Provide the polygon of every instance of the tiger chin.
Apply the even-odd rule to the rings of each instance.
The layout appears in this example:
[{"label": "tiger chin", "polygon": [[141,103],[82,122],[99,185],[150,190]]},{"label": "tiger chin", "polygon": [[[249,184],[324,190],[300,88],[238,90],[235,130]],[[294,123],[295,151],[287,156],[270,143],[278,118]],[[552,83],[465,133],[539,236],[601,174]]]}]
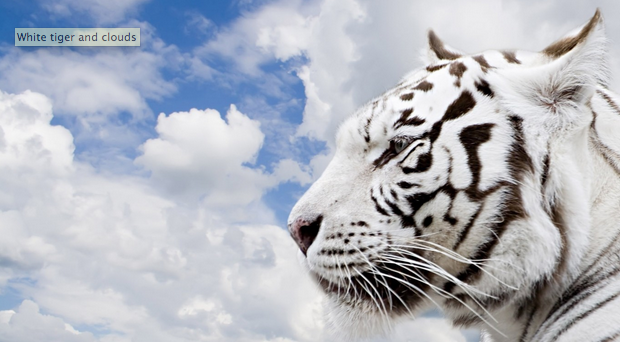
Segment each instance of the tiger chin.
[{"label": "tiger chin", "polygon": [[325,171],[293,208],[288,222],[289,232],[299,247],[302,264],[328,297],[327,322],[338,334],[351,340],[387,331],[399,320],[413,318],[436,305],[456,327],[480,327],[486,341],[620,341],[620,103],[609,89],[608,54],[601,15],[598,10],[589,22],[540,51],[490,51],[468,55],[446,45],[430,30],[427,66],[406,76],[397,86],[365,105],[343,123],[337,136],[335,155]]}]

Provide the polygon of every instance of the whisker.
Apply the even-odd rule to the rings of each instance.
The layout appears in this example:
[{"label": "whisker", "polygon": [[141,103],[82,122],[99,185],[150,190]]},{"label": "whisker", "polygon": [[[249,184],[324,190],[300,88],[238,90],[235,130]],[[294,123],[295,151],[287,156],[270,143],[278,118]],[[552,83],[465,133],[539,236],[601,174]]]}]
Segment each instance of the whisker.
[{"label": "whisker", "polygon": [[[424,248],[428,248],[427,251],[432,251],[443,254],[448,257],[452,258],[454,260],[469,264],[478,265],[479,262],[503,262],[505,261],[493,258],[479,259],[470,259],[460,254],[445,247],[427,240],[413,239],[409,238],[406,245],[396,245],[392,244],[389,246],[396,246],[408,248],[415,247]],[[425,244],[429,245],[431,246],[421,246]],[[433,247],[438,248],[438,250],[433,248]]]},{"label": "whisker", "polygon": [[[389,270],[400,274],[405,277],[417,280],[423,282],[436,292],[436,293],[445,298],[452,298],[460,303],[489,326],[500,334],[506,336],[500,331],[491,323],[483,316],[462,300],[454,295],[432,284],[424,279],[419,278],[414,276],[410,274],[406,274],[395,269],[389,268]],[[496,323],[499,322],[494,317],[494,316],[489,313],[475,298],[471,298],[485,314],[489,317]],[[415,272],[415,271],[401,264],[385,260],[385,262],[391,263],[404,268],[410,271]],[[440,307],[435,301],[431,299],[427,296],[434,304]],[[401,281],[397,277],[396,280]]]},{"label": "whisker", "polygon": [[[371,270],[376,269],[376,266],[373,265],[367,257],[357,246],[353,246],[364,259],[365,262],[369,265]],[[391,296],[388,296],[389,303],[390,305],[390,310],[393,306]],[[387,283],[384,283],[385,287],[389,289],[389,286],[387,286]],[[375,279],[379,281],[380,280],[375,277]]]},{"label": "whisker", "polygon": [[[408,255],[412,256],[425,262],[429,263],[438,268],[442,268],[440,266],[419,255],[412,252],[408,249],[417,248],[423,250],[434,252],[441,253],[441,252],[425,246],[394,245],[389,245],[390,249],[398,252],[396,253],[404,253]],[[491,265],[485,264],[480,264],[468,259],[465,259],[470,261],[468,262],[463,262],[469,264],[473,264],[490,277],[503,285],[513,290],[518,290],[519,288],[512,285],[506,283],[502,280],[498,278],[487,270],[482,266],[486,266],[492,269],[497,269]]]},{"label": "whisker", "polygon": [[[431,262],[420,256],[405,250],[399,252],[400,256],[390,255],[383,256],[390,258],[395,261],[400,261],[405,262],[414,266],[431,272],[436,275],[453,282],[464,290],[470,290],[484,296],[490,297],[496,299],[494,296],[485,293],[463,282],[437,265]],[[422,262],[416,261],[405,257],[402,253],[405,253],[409,255],[413,256],[417,259],[424,261]]]},{"label": "whisker", "polygon": [[[385,277],[391,278],[396,280],[398,281],[399,280],[395,277],[388,274],[385,274],[375,267],[374,269],[370,271],[374,274],[377,274],[381,276],[384,280],[383,284],[387,290],[391,292],[403,305],[403,306],[407,311],[413,320],[414,318],[415,320],[415,315],[411,312],[408,306],[400,296],[395,292],[390,287],[387,283],[387,280],[385,280]],[[416,287],[417,290],[425,295],[427,295],[421,291],[422,290]]]},{"label": "whisker", "polygon": [[[386,276],[395,280],[406,286],[408,288],[422,295],[439,307],[439,304],[437,303],[421,289],[418,287],[402,279],[386,274],[385,276]],[[389,270],[400,274],[406,277],[410,277],[405,274],[396,270],[389,268]],[[425,280],[421,278],[420,279],[414,278],[412,278],[423,282],[425,282]],[[408,306],[406,306],[407,310],[411,313],[411,311],[409,311]]]},{"label": "whisker", "polygon": [[[381,300],[381,305],[379,305],[378,300],[374,298],[374,295],[370,292],[366,286],[358,281],[359,284],[364,287],[364,288],[370,297],[376,305],[382,317],[385,321],[387,327],[390,329],[392,328],[392,325],[387,313],[387,309],[386,309],[384,304],[380,297],[381,297],[379,292],[377,290],[367,278],[360,272],[355,268],[354,269],[362,279],[364,279],[368,284],[375,292],[379,297],[378,299]],[[383,308],[383,311],[380,309]],[[360,278],[355,278],[358,279]]]}]

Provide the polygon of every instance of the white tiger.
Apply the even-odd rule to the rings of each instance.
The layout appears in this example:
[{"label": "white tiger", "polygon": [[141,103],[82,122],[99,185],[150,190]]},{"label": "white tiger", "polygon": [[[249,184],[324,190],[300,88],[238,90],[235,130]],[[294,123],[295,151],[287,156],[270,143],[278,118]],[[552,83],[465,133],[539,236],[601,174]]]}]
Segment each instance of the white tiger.
[{"label": "white tiger", "polygon": [[328,323],[350,340],[387,330],[400,318],[420,313],[436,303],[456,327],[482,327],[484,339],[495,341],[620,341],[620,119],[620,101],[608,89],[607,47],[600,11],[585,25],[538,53],[519,51],[491,51],[467,56],[443,44],[431,30],[429,34],[430,65],[407,76],[398,86],[361,108],[341,126],[337,138],[337,150],[329,166],[295,206],[289,218],[289,231],[302,251],[304,265],[329,298]]}]

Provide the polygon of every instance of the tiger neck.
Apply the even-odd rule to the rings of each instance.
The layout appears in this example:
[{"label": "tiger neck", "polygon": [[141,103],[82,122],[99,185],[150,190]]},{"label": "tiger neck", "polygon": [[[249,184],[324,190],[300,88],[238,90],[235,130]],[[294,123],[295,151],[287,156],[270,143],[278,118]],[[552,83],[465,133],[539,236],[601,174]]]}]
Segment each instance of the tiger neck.
[{"label": "tiger neck", "polygon": [[601,253],[607,249],[614,238],[620,234],[620,226],[617,219],[617,214],[620,210],[620,140],[614,138],[620,128],[620,110],[618,104],[614,102],[612,98],[603,91],[598,91],[592,103],[594,117],[589,133],[589,145],[590,165],[589,170],[591,175],[590,182],[590,217],[591,221],[589,237],[589,245],[582,264],[582,272],[587,270],[585,268],[592,264]]},{"label": "tiger neck", "polygon": [[[583,188],[588,196],[587,205],[588,224],[573,230],[575,234],[585,233],[581,236],[577,235],[569,243],[569,253],[576,253],[572,260],[580,260],[574,264],[573,271],[565,271],[543,286],[534,289],[528,303],[516,303],[492,313],[497,320],[507,324],[499,324],[498,329],[503,335],[491,329],[486,330],[492,341],[533,341],[540,338],[536,333],[549,324],[548,320],[561,305],[563,297],[575,296],[574,289],[579,287],[581,283],[587,283],[592,269],[596,269],[600,260],[607,260],[606,255],[620,252],[620,225],[616,216],[620,209],[620,140],[615,139],[609,130],[611,126],[616,133],[620,128],[620,110],[600,91],[592,102],[593,120],[582,141],[587,141],[586,148],[577,159],[579,172],[583,177]],[[574,189],[565,189],[564,195],[570,194],[574,197],[579,191],[573,192]],[[567,211],[572,213],[578,207],[574,204]],[[574,246],[575,241],[583,241],[581,246]],[[575,216],[567,215],[567,220],[575,219]],[[515,325],[515,319],[521,323]],[[562,158],[561,154],[556,158]]]},{"label": "tiger neck", "polygon": [[592,153],[592,163],[591,168],[594,176],[591,180],[590,211],[591,224],[589,238],[589,245],[586,254],[584,258],[582,271],[586,271],[586,268],[594,263],[595,261],[616,239],[620,233],[620,224],[618,224],[617,214],[620,210],[620,158],[620,146],[614,146],[608,141],[603,141],[597,131],[593,128],[591,134],[591,142],[590,149]]}]

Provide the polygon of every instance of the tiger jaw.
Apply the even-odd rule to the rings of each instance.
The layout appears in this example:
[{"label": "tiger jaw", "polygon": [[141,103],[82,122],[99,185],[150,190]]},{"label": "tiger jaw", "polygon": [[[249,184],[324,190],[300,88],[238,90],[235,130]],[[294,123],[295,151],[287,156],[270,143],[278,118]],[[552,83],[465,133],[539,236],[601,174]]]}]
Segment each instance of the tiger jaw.
[{"label": "tiger jaw", "polygon": [[[379,218],[375,223],[368,219],[344,223],[332,223],[327,219],[321,219],[320,232],[306,252],[304,261],[312,277],[333,302],[352,312],[363,312],[367,314],[371,311],[380,316],[388,316],[392,319],[403,315],[412,316],[430,303],[438,301],[437,294],[445,294],[443,287],[447,281],[454,281],[458,284],[457,288],[467,287],[445,270],[455,268],[437,255],[447,255],[446,259],[461,265],[464,258],[429,240],[433,236],[437,237],[436,232],[416,237],[413,228],[404,228],[398,216],[389,218]],[[444,297],[453,298],[449,294]]]},{"label": "tiger jaw", "polygon": [[[350,276],[343,276],[338,283],[330,282],[316,273],[312,273],[313,277],[324,291],[335,302],[354,308],[362,303],[366,303],[375,308],[391,315],[398,315],[416,306],[423,297],[421,293],[427,287],[428,281],[424,278],[426,271],[413,271],[409,268],[397,265],[390,265],[374,264],[370,270],[362,271],[355,266],[343,267],[343,273],[350,273]],[[402,276],[408,272],[412,275]],[[402,279],[409,279],[408,282]]]},{"label": "tiger jaw", "polygon": [[[309,248],[306,261],[313,278],[334,301],[353,307],[358,304],[366,302],[386,313],[398,315],[414,307],[426,296],[424,292],[429,287],[428,270],[434,266],[423,262],[427,260],[423,255],[424,250],[414,248],[393,246],[400,237],[381,231],[367,228],[360,232],[337,232],[324,237],[325,242],[316,246],[321,246],[320,250]],[[363,220],[353,224],[367,225]],[[333,240],[340,240],[340,244],[333,244]],[[416,260],[407,260],[413,256]]]}]

